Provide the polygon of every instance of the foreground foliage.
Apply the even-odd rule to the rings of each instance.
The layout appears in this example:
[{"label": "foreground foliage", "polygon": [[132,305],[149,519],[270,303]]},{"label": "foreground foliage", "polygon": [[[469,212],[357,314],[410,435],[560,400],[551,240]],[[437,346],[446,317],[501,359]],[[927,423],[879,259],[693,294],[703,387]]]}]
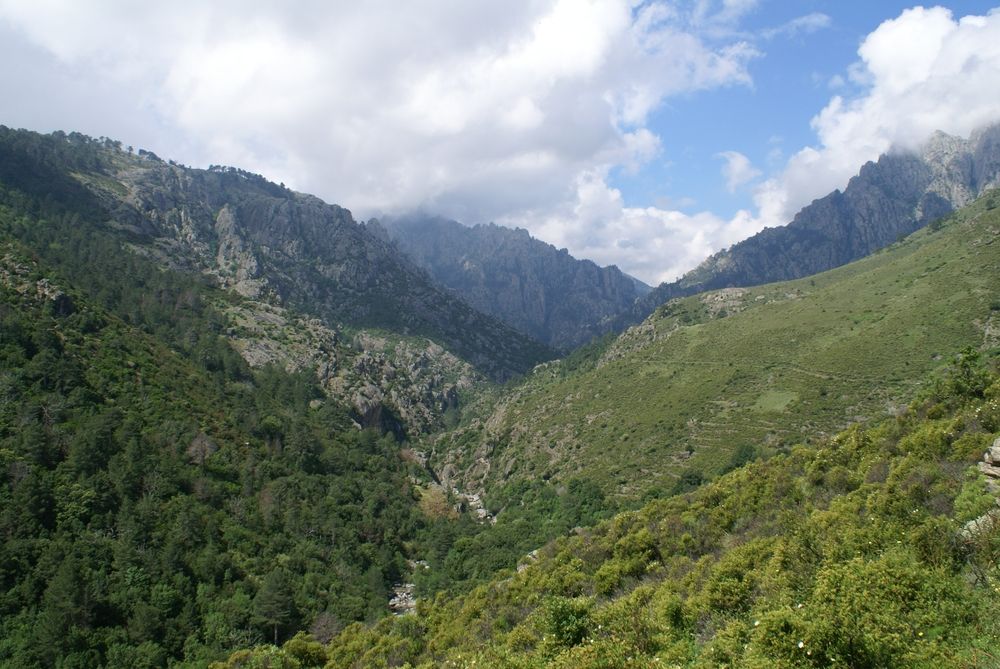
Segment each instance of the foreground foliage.
[{"label": "foreground foliage", "polygon": [[515,667],[781,667],[996,666],[999,626],[993,614],[1000,602],[1000,525],[981,523],[978,532],[963,532],[963,525],[995,508],[995,502],[975,464],[1000,430],[1000,379],[986,373],[974,351],[968,350],[899,417],[854,427],[814,447],[795,447],[790,453],[747,465],[687,494],[664,499],[549,544],[516,572],[506,572],[464,596],[423,601],[414,615],[386,619],[373,626],[351,625],[309,661],[295,648],[262,648],[232,657],[227,666],[253,666],[254,657],[274,656],[271,666],[318,666],[325,658],[328,667],[438,666]]},{"label": "foreground foliage", "polygon": [[373,619],[386,613],[387,590],[405,567],[404,554],[424,521],[412,495],[413,466],[401,461],[394,439],[354,429],[345,410],[324,399],[311,373],[290,374],[276,368],[251,372],[221,334],[223,319],[210,305],[224,298],[195,278],[158,269],[81,220],[72,199],[39,201],[0,188],[0,590],[0,665],[7,667],[152,667],[180,661],[197,667],[247,644],[287,639],[293,631],[307,626],[324,639],[352,620]]}]

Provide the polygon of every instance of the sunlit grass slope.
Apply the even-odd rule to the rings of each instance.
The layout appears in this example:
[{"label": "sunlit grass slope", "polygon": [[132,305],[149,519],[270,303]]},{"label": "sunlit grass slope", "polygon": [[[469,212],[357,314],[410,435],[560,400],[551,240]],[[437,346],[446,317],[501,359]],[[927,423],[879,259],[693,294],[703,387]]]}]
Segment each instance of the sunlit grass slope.
[{"label": "sunlit grass slope", "polygon": [[274,666],[379,667],[443,667],[617,669],[665,667],[772,669],[776,668],[997,667],[1000,524],[982,518],[996,518],[996,500],[975,464],[1000,431],[1000,381],[982,371],[974,354],[961,357],[898,416],[852,427],[838,435],[738,469],[687,494],[661,500],[553,542],[523,559],[520,566],[459,597],[440,596],[419,603],[415,614],[383,620],[373,626],[351,625],[325,647],[301,637],[282,648],[262,647],[236,655],[223,667],[247,666],[268,657]]},{"label": "sunlit grass slope", "polygon": [[727,469],[763,450],[775,449],[840,429],[851,422],[892,412],[900,398],[909,397],[929,371],[967,345],[988,348],[996,344],[1000,329],[1000,196],[996,191],[970,206],[868,258],[810,278],[752,288],[721,290],[670,302],[609,346],[597,360],[568,372],[565,363],[549,363],[501,401],[490,417],[440,439],[436,457],[466,475],[466,485],[484,484],[487,490],[518,479],[559,481],[581,474],[628,500],[652,491],[671,491]]}]

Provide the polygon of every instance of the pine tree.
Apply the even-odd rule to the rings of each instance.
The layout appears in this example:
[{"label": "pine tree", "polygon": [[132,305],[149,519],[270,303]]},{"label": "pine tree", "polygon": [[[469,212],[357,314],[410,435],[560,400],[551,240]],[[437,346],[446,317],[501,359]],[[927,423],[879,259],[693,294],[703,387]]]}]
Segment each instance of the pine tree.
[{"label": "pine tree", "polygon": [[265,578],[253,601],[254,616],[258,623],[271,629],[275,646],[278,642],[279,629],[288,626],[296,616],[295,605],[292,597],[290,580],[286,571],[279,568],[269,573]]}]

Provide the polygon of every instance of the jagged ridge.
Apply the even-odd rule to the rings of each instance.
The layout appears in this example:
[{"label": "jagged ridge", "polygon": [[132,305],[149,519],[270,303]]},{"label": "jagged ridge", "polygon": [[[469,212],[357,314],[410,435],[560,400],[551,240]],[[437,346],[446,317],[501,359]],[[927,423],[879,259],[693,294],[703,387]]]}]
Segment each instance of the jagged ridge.
[{"label": "jagged ridge", "polygon": [[438,282],[454,291],[475,307],[500,319],[522,332],[561,350],[572,349],[610,331],[619,331],[633,322],[632,316],[635,299],[648,291],[649,287],[623,273],[616,266],[600,267],[588,260],[576,260],[566,251],[532,238],[526,230],[507,228],[493,224],[469,227],[451,220],[419,214],[370,222],[373,229],[381,223],[395,243],[417,264],[429,272]]},{"label": "jagged ridge", "polygon": [[221,284],[245,296],[274,301],[320,317],[330,325],[383,328],[403,334],[430,337],[499,381],[524,372],[553,352],[501,323],[479,312],[433,284],[432,280],[387,242],[373,236],[355,222],[347,210],[298,193],[253,174],[233,168],[194,169],[163,161],[152,153],[140,151],[138,156],[122,150],[119,143],[60,133],[48,136],[0,128],[0,162],[8,165],[3,174],[13,185],[51,196],[54,182],[71,191],[76,181],[98,197],[93,208],[109,211],[111,225],[127,233],[134,248],[174,267],[212,273]]},{"label": "jagged ridge", "polygon": [[833,268],[873,253],[971,201],[1000,182],[1000,124],[981,129],[965,140],[937,132],[919,152],[892,152],[866,164],[842,192],[837,190],[802,209],[788,225],[764,230],[756,235],[712,256],[677,281],[662,284],[641,300],[638,311],[646,313],[672,298],[724,287],[750,286],[803,277]]}]

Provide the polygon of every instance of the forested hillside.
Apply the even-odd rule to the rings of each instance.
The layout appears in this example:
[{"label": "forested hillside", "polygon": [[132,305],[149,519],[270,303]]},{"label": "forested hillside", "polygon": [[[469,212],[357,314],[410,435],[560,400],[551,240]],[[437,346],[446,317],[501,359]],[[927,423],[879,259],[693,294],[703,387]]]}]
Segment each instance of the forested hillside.
[{"label": "forested hillside", "polygon": [[[341,211],[237,169],[189,170],[101,139],[4,131],[0,170],[0,664],[13,667],[304,666],[652,666],[990,666],[997,556],[992,488],[971,468],[1000,429],[995,357],[1000,338],[1000,195],[994,192],[865,260],[798,281],[706,293],[665,303],[642,324],[535,368],[525,380],[500,387],[485,381],[526,371],[546,351],[442,292]],[[416,613],[387,619],[389,598],[402,590],[417,594]],[[462,341],[466,361],[432,339]],[[848,620],[861,620],[862,635],[843,634]],[[419,290],[379,300],[404,285]]]},{"label": "forested hillside", "polygon": [[280,648],[260,647],[235,654],[224,666],[355,667],[563,667],[568,668],[723,667],[992,667],[1000,657],[996,651],[1000,534],[995,485],[975,466],[1000,430],[1000,379],[985,368],[979,354],[968,349],[896,417],[862,425],[758,463],[746,465],[690,493],[659,500],[590,529],[581,528],[524,557],[517,569],[500,572],[492,581],[459,598],[439,597],[421,602],[414,615],[386,619],[374,626],[351,625],[325,647],[302,636]]},{"label": "forested hillside", "polygon": [[311,370],[294,375],[274,366],[253,371],[223,336],[225,317],[213,306],[226,296],[198,277],[167,271],[131,253],[89,221],[71,189],[40,200],[4,187],[0,192],[0,438],[0,665],[14,667],[154,667],[181,661],[196,667],[256,640],[284,640],[292,630],[309,627],[323,639],[351,620],[374,619],[387,611],[387,588],[399,577],[425,523],[411,488],[424,470],[401,459],[394,438],[354,428],[348,409],[324,397]]}]

